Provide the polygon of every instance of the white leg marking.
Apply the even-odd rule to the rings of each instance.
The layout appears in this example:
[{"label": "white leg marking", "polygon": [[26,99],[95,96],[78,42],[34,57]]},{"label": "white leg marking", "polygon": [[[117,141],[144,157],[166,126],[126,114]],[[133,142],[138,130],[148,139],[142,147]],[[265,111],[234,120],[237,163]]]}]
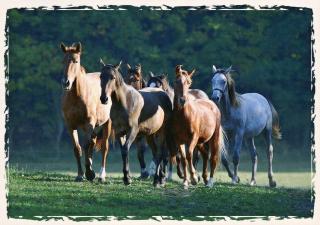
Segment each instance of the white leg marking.
[{"label": "white leg marking", "polygon": [[214,181],[213,177],[211,177],[208,182],[207,185],[207,187],[211,187],[209,188],[213,187],[214,183]]},{"label": "white leg marking", "polygon": [[105,167],[101,167],[100,171],[100,175],[98,176],[102,179],[105,179],[106,175]]}]

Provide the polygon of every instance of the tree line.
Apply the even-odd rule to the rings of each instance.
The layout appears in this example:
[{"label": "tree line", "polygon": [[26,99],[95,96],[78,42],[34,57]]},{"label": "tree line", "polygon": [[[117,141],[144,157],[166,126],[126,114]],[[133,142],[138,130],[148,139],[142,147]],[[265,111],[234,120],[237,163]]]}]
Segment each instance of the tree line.
[{"label": "tree line", "polygon": [[[280,122],[284,138],[282,142],[295,151],[305,151],[310,148],[311,112],[313,92],[311,88],[311,54],[312,10],[306,9],[290,8],[286,10],[217,10],[174,8],[170,10],[153,10],[146,8],[127,7],[127,10],[41,10],[11,9],[7,11],[8,67],[8,77],[6,102],[9,114],[6,136],[13,151],[30,146],[42,146],[45,142],[57,147],[70,141],[65,129],[61,114],[61,86],[63,53],[59,47],[61,42],[70,45],[74,42],[81,41],[83,47],[82,64],[89,72],[98,71],[102,68],[99,63],[100,56],[106,63],[116,63],[121,60],[126,63],[135,64],[141,63],[145,78],[150,70],[155,73],[166,72],[171,82],[174,78],[174,69],[176,64],[181,64],[188,70],[195,68],[197,72],[194,77],[193,88],[199,88],[211,95],[211,69],[213,64],[223,68],[231,66],[238,71],[232,75],[236,82],[236,88],[239,93],[258,92],[270,99],[280,115]],[[126,67],[121,70],[126,74]]]}]

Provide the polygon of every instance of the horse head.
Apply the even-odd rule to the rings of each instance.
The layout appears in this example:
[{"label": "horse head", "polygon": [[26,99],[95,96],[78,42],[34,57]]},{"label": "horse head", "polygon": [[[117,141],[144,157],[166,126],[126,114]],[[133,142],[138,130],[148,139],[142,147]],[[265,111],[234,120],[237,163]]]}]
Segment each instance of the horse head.
[{"label": "horse head", "polygon": [[61,81],[63,87],[66,91],[70,90],[78,74],[84,71],[80,64],[80,58],[82,51],[82,47],[80,42],[69,47],[64,45],[64,43],[61,43],[60,47],[64,54],[64,57],[63,62],[64,66],[63,77]]},{"label": "horse head", "polygon": [[182,65],[177,65],[175,70],[176,72],[176,79],[174,83],[174,87],[175,99],[176,99],[179,106],[182,107],[184,107],[183,106],[187,100],[188,95],[188,91],[192,83],[192,76],[194,75],[195,71],[195,69],[194,69],[190,72],[187,71],[182,69]]},{"label": "horse head", "polygon": [[119,86],[123,83],[123,80],[119,70],[120,67],[122,62],[121,61],[117,64],[115,65],[109,64],[105,64],[101,59],[100,61],[101,63],[103,67],[102,66],[100,77],[101,93],[100,100],[102,104],[106,104],[108,103],[108,99],[114,91],[116,91]]},{"label": "horse head", "polygon": [[125,80],[127,84],[131,85],[132,86],[137,90],[139,90],[143,88],[144,86],[144,79],[143,79],[141,66],[140,64],[136,65],[133,69],[128,63],[127,66],[127,75]]}]

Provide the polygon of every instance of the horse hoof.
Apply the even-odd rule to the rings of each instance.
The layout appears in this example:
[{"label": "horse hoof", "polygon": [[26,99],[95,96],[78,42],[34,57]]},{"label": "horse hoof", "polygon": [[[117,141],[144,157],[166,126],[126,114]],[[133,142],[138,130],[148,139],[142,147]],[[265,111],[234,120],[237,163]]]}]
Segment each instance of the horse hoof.
[{"label": "horse hoof", "polygon": [[206,185],[206,187],[211,188],[213,187],[214,183],[214,182],[213,178],[210,178]]},{"label": "horse hoof", "polygon": [[255,186],[256,185],[256,181],[255,180],[251,180],[250,185],[251,186]]},{"label": "horse hoof", "polygon": [[125,177],[124,176],[123,181],[125,185],[129,185],[133,182],[132,181],[130,177]]},{"label": "horse hoof", "polygon": [[85,173],[86,179],[90,181],[93,181],[95,177],[95,172],[92,170],[87,170]]},{"label": "horse hoof", "polygon": [[188,186],[188,181],[184,181],[183,183],[183,187],[186,191],[187,190],[189,185]]},{"label": "horse hoof", "polygon": [[236,184],[240,183],[240,179],[237,175],[237,177],[232,178],[232,184]]},{"label": "horse hoof", "polygon": [[276,182],[274,181],[269,181],[269,186],[273,188],[276,187]]},{"label": "horse hoof", "polygon": [[204,184],[207,185],[208,183],[208,179],[203,179]]},{"label": "horse hoof", "polygon": [[75,182],[83,182],[84,181],[84,177],[82,176],[78,176],[75,178]]},{"label": "horse hoof", "polygon": [[197,185],[198,181],[197,182],[197,178],[192,178],[191,181],[192,186],[193,185]]},{"label": "horse hoof", "polygon": [[140,179],[146,179],[150,176],[149,175],[148,171],[144,171],[146,172],[141,172]]},{"label": "horse hoof", "polygon": [[106,178],[103,178],[99,177],[98,180],[99,183],[105,183],[106,182]]}]

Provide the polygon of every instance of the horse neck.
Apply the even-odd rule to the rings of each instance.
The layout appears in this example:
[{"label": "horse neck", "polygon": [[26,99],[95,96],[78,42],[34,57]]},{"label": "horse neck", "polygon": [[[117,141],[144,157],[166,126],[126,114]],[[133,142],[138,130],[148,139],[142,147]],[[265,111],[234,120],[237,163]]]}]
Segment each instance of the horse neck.
[{"label": "horse neck", "polygon": [[219,107],[222,113],[222,118],[228,119],[230,116],[230,110],[232,106],[231,104],[230,97],[227,89],[224,94],[222,96],[221,103]]},{"label": "horse neck", "polygon": [[[113,93],[111,96],[112,100],[112,103],[115,104],[121,105],[125,107],[127,103],[127,99],[126,97],[129,91],[129,87],[124,81]],[[136,91],[133,87],[132,89]]]}]

